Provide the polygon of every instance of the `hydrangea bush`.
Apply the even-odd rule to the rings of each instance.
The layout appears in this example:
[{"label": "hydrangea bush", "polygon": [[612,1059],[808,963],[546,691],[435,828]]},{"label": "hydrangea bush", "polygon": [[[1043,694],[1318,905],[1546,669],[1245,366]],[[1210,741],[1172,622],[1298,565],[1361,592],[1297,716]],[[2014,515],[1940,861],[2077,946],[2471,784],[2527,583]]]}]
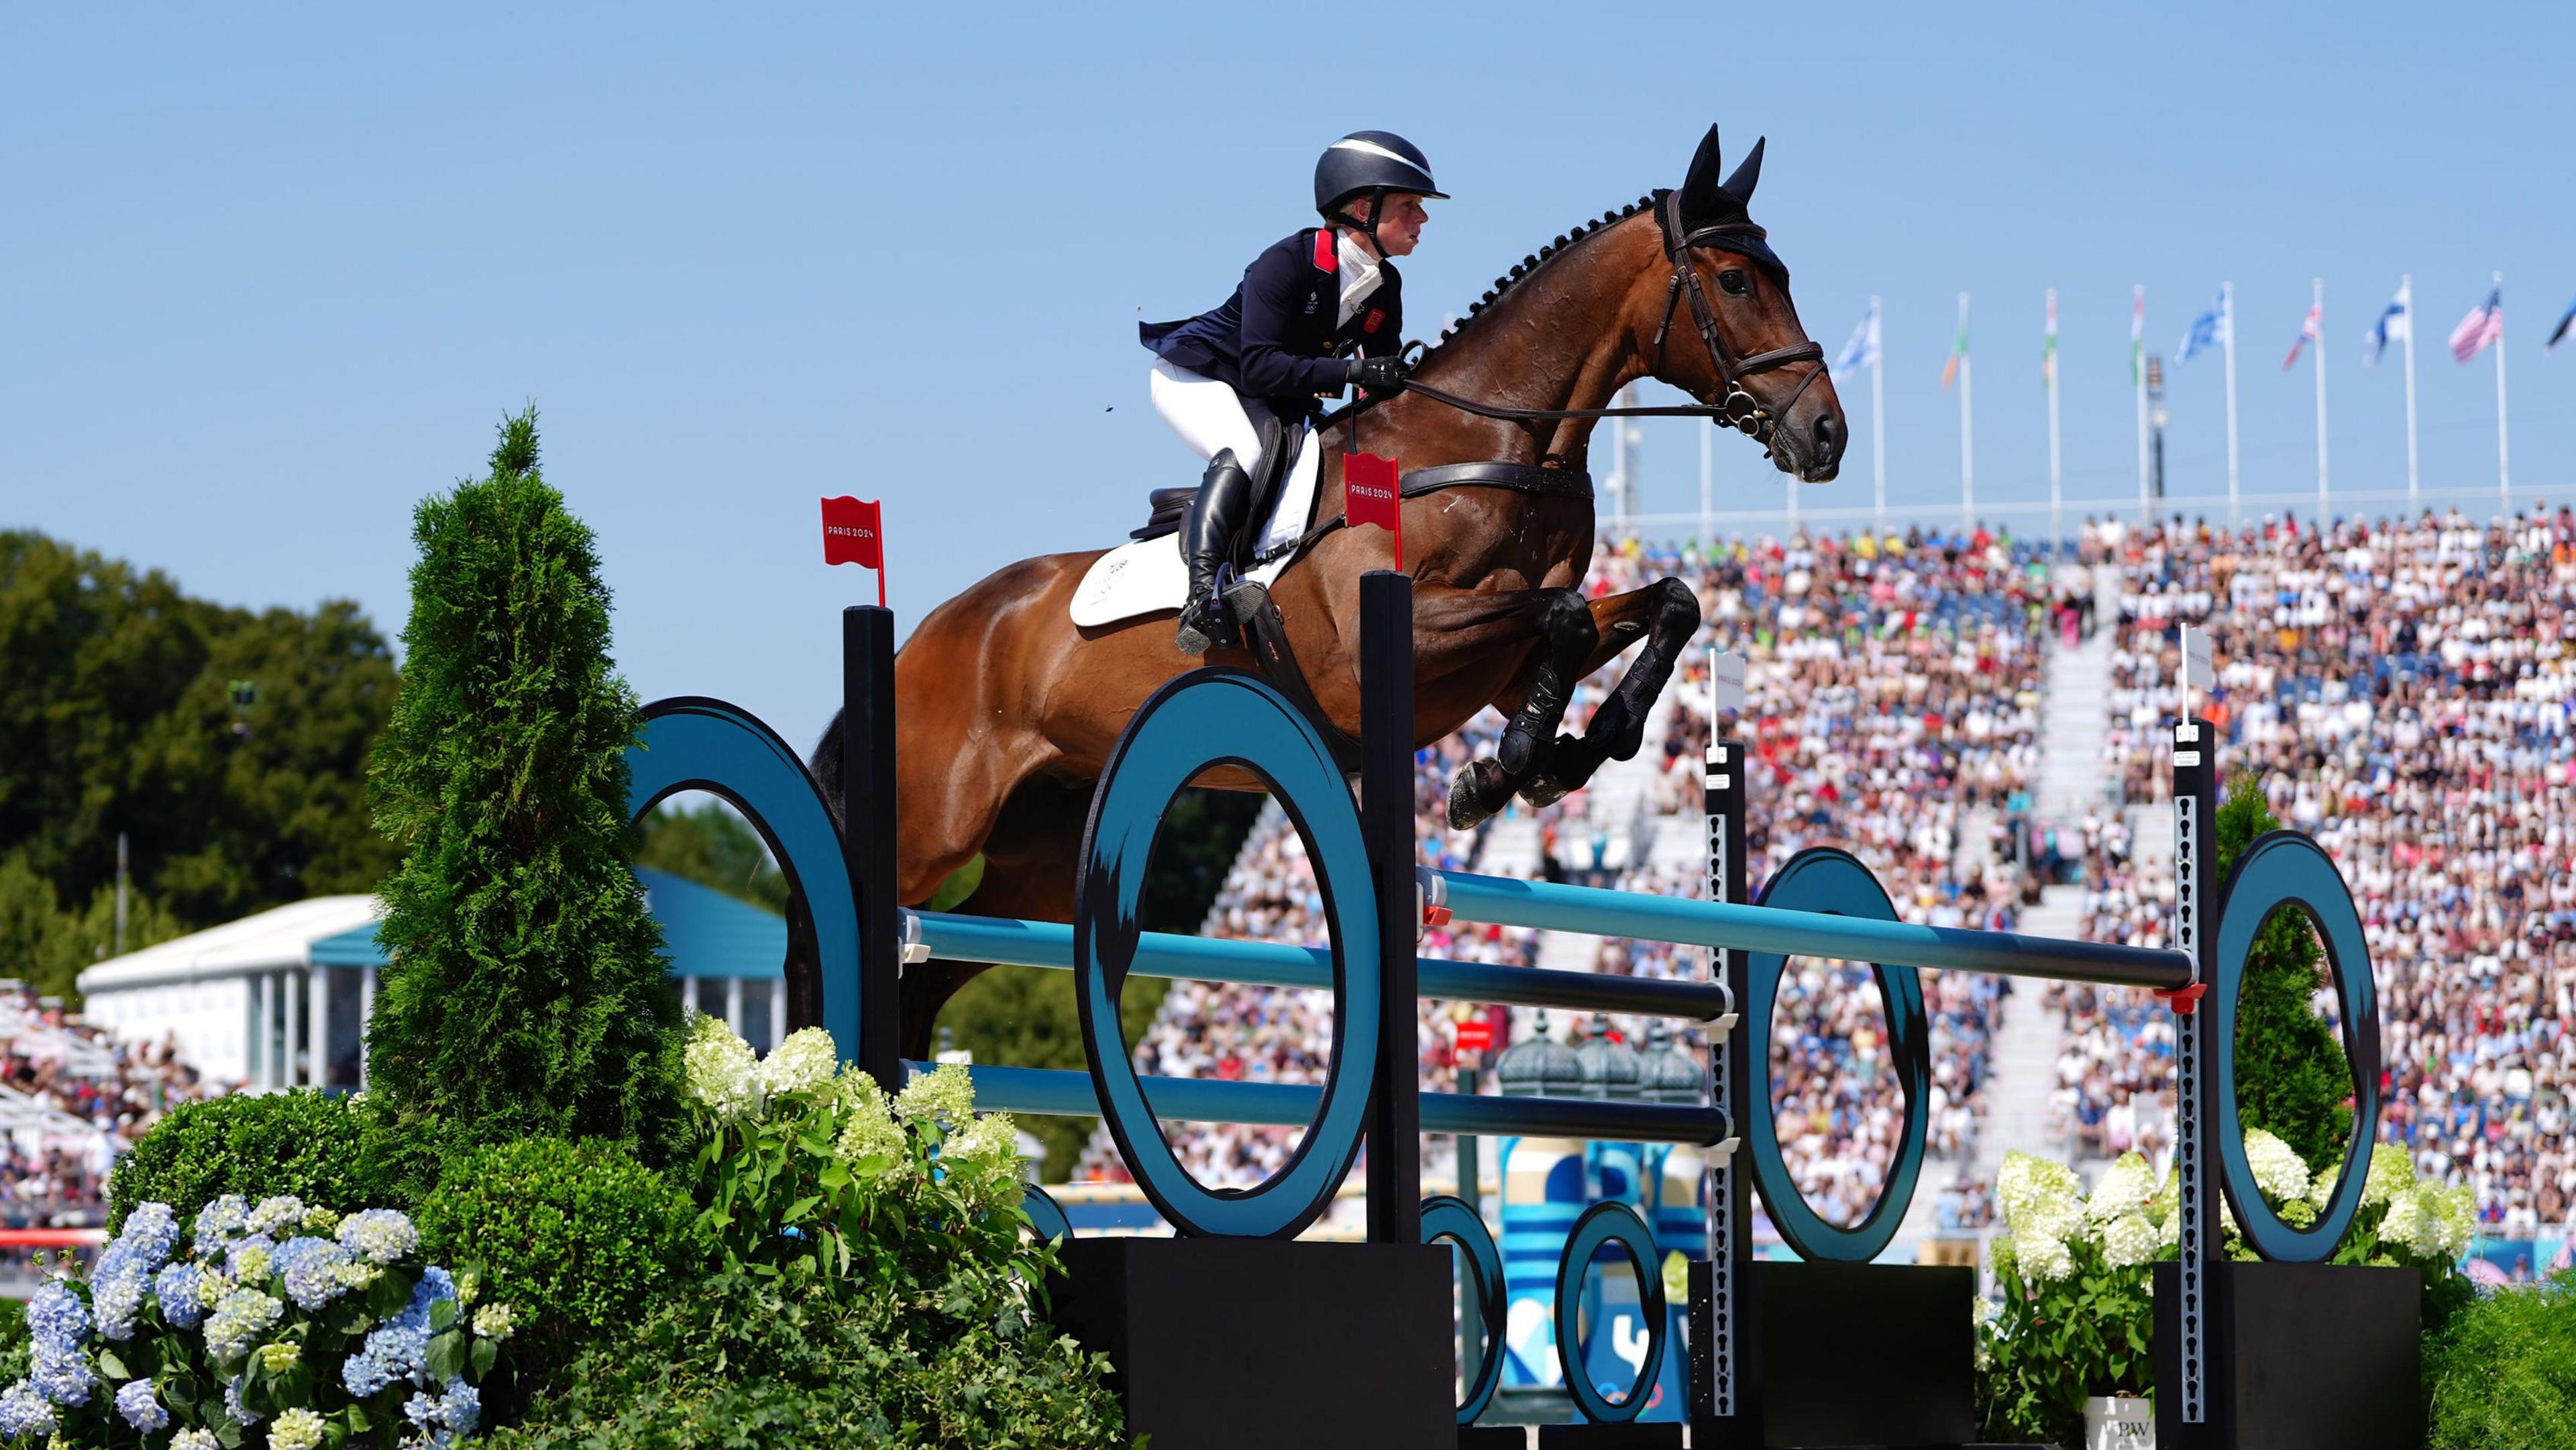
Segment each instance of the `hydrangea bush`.
[{"label": "hydrangea bush", "polygon": [[481,1424],[480,1384],[493,1374],[512,1323],[506,1306],[476,1303],[476,1285],[420,1258],[418,1235],[406,1215],[385,1209],[342,1215],[286,1194],[251,1203],[230,1193],[204,1206],[186,1235],[167,1203],[137,1205],[85,1279],[54,1278],[28,1304],[32,1371],[0,1394],[0,1441],[12,1446],[168,1446],[170,1450],[225,1450],[256,1442],[278,1450],[352,1446],[448,1447],[475,1434]]},{"label": "hydrangea bush", "polygon": [[[2078,1443],[2085,1398],[2148,1395],[2153,1388],[2151,1265],[2179,1257],[2177,1186],[2170,1173],[2160,1186],[2145,1159],[2134,1151],[2111,1163],[2088,1196],[2073,1169],[2019,1152],[2008,1154],[1998,1176],[1997,1197],[2006,1229],[1990,1245],[1997,1298],[1979,1303],[1978,1366],[1981,1411],[1990,1437]],[[2456,1266],[2474,1231],[2472,1191],[2416,1180],[2405,1149],[2381,1144],[2369,1158],[2362,1207],[2332,1263],[2416,1268],[2424,1276],[2428,1329],[2445,1307],[2468,1297],[2467,1281]],[[2296,1229],[2312,1226],[2334,1193],[2339,1160],[2312,1171],[2281,1138],[2257,1128],[2245,1134],[2247,1160],[2266,1202]],[[2254,1261],[2222,1198],[2219,1211],[2223,1246],[2232,1260]]]},{"label": "hydrangea bush", "polygon": [[686,1094],[705,1136],[697,1158],[699,1223],[727,1271],[840,1285],[882,1276],[882,1266],[865,1261],[889,1251],[909,1252],[916,1237],[928,1251],[967,1252],[966,1238],[994,1240],[983,1247],[1006,1255],[1016,1251],[1022,1191],[1016,1129],[1008,1113],[975,1114],[971,1081],[963,1066],[947,1065],[911,1081],[892,1101],[863,1071],[840,1068],[834,1042],[822,1028],[801,1028],[761,1060],[720,1019],[694,1017],[685,1050]]}]

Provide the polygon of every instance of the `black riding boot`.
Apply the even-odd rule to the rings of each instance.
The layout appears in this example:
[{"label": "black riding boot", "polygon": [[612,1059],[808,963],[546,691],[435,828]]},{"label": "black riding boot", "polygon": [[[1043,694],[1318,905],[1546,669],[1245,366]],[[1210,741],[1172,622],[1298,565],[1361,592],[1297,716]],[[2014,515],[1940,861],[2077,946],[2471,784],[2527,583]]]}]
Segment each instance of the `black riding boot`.
[{"label": "black riding boot", "polygon": [[1211,461],[1181,523],[1179,541],[1188,570],[1189,593],[1178,620],[1177,646],[1184,654],[1202,654],[1219,645],[1233,645],[1239,638],[1229,605],[1216,595],[1217,577],[1237,538],[1247,526],[1252,502],[1252,480],[1230,449],[1219,451]]}]

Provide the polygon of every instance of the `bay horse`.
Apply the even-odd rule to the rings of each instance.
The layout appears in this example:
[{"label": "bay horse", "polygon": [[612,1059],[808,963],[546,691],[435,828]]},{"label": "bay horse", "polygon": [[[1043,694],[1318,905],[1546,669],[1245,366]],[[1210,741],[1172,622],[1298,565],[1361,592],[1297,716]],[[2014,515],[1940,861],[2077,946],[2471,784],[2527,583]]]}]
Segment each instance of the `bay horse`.
[{"label": "bay horse", "polygon": [[[1625,383],[1651,375],[1703,401],[1681,412],[1735,425],[1761,442],[1778,468],[1810,483],[1833,479],[1848,434],[1820,350],[1802,331],[1783,267],[1745,211],[1761,170],[1761,141],[1722,183],[1718,129],[1709,128],[1678,192],[1659,192],[1575,230],[1514,268],[1420,364],[1408,389],[1326,421],[1315,519],[1341,516],[1343,457],[1355,444],[1415,469],[1503,461],[1584,479],[1591,424]],[[1072,917],[1078,847],[1090,798],[1107,755],[1136,708],[1166,681],[1205,662],[1258,666],[1244,648],[1181,655],[1169,610],[1090,630],[1075,627],[1068,611],[1097,550],[1032,558],[1006,566],[926,615],[896,658],[900,900],[918,904],[981,854],[982,879],[957,910],[982,915],[1063,921]],[[1443,739],[1490,704],[1509,720],[1495,754],[1460,768],[1449,798],[1452,827],[1469,829],[1518,796],[1543,804],[1581,786],[1605,759],[1628,759],[1640,748],[1645,717],[1701,619],[1693,588],[1675,577],[1593,601],[1580,593],[1596,538],[1589,486],[1537,491],[1467,484],[1407,498],[1400,506],[1415,600],[1416,746]],[[1385,531],[1325,528],[1270,590],[1319,712],[1339,731],[1357,734],[1359,576],[1392,563]],[[937,961],[904,972],[900,1010],[904,1055],[927,1060],[937,1011],[981,966]],[[1579,736],[1556,734],[1575,684],[1642,639],[1644,647]],[[835,715],[811,763],[835,816],[843,813],[841,718]],[[1255,777],[1212,771],[1202,785],[1259,790]]]}]

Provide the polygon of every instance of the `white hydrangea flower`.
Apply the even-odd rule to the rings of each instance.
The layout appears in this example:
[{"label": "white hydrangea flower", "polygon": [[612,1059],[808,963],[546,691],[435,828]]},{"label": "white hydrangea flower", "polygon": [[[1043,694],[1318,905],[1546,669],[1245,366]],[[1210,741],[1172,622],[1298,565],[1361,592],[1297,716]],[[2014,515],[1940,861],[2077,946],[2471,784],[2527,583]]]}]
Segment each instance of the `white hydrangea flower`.
[{"label": "white hydrangea flower", "polygon": [[485,1304],[474,1312],[471,1325],[475,1335],[497,1341],[507,1340],[515,1329],[515,1321],[513,1311],[508,1304],[495,1302]]},{"label": "white hydrangea flower", "polygon": [[2429,1222],[2422,1193],[2410,1187],[2393,1198],[2379,1228],[2379,1237],[2383,1243],[2413,1246],[2428,1234],[2438,1237],[2439,1223]]},{"label": "white hydrangea flower", "polygon": [[760,1066],[750,1047],[721,1020],[699,1013],[693,1018],[684,1050],[686,1088],[691,1100],[723,1120],[734,1121],[754,1114],[760,1106]]},{"label": "white hydrangea flower", "polygon": [[172,1440],[169,1450],[220,1450],[220,1443],[211,1431],[200,1428],[182,1429]]},{"label": "white hydrangea flower", "polygon": [[1998,1176],[1997,1197],[2008,1228],[2017,1236],[2035,1236],[2059,1241],[2060,1248],[2083,1229],[2081,1182],[2067,1166],[2017,1151],[2008,1154]]},{"label": "white hydrangea flower", "polygon": [[2375,1206],[2391,1202],[2397,1193],[2413,1185],[2415,1180],[2412,1162],[2406,1150],[2396,1145],[2382,1144],[2375,1147],[2370,1157],[2363,1195],[2363,1206]]},{"label": "white hydrangea flower", "polygon": [[2016,1256],[2024,1277],[2031,1282],[2044,1285],[2061,1281],[2072,1276],[2075,1267],[2071,1251],[2062,1240],[2042,1234],[2017,1234],[2016,1239]]},{"label": "white hydrangea flower", "polygon": [[2110,1267],[2123,1268],[2148,1263],[2154,1259],[2162,1245],[2156,1229],[2141,1215],[2129,1214],[2110,1221],[2102,1230],[2104,1260]]},{"label": "white hydrangea flower", "polygon": [[2439,1229],[2432,1252],[2446,1258],[2455,1258],[2467,1250],[2475,1236],[2475,1194],[2472,1188],[2464,1184],[2438,1193],[2438,1206],[2431,1210]]},{"label": "white hydrangea flower", "polygon": [[2086,1205],[2086,1215],[2097,1223],[2106,1223],[2143,1212],[2154,1195],[2157,1187],[2152,1169],[2142,1154],[2132,1151],[2123,1154],[2104,1170]]},{"label": "white hydrangea flower", "polygon": [[279,1230],[298,1227],[308,1211],[300,1199],[291,1195],[279,1195],[263,1199],[247,1216],[246,1227],[248,1234],[274,1236]]},{"label": "white hydrangea flower", "polygon": [[759,1076],[763,1089],[770,1094],[813,1091],[831,1082],[839,1066],[837,1047],[827,1030],[809,1026],[790,1034],[760,1063]]},{"label": "white hydrangea flower", "polygon": [[2330,1204],[2339,1188],[2341,1180],[2340,1163],[2329,1165],[2322,1165],[2312,1173],[2312,1178],[2307,1198],[2308,1202],[2322,1213]]},{"label": "white hydrangea flower", "polygon": [[835,1153],[845,1161],[855,1163],[870,1159],[883,1159],[888,1168],[905,1160],[907,1151],[903,1129],[895,1122],[886,1096],[871,1076],[853,1069],[841,1076],[838,1092],[850,1115],[835,1145]]},{"label": "white hydrangea flower", "polygon": [[962,1125],[972,1117],[973,1087],[967,1068],[959,1063],[945,1063],[929,1073],[911,1078],[896,1097],[893,1107],[896,1115],[908,1122],[934,1122],[946,1125]]},{"label": "white hydrangea flower", "polygon": [[2256,1184],[2267,1197],[2277,1203],[2303,1198],[2309,1190],[2310,1175],[2306,1166],[2283,1140],[2263,1129],[2251,1129],[2244,1136],[2244,1150]]},{"label": "white hydrangea flower", "polygon": [[269,1450],[318,1450],[325,1438],[326,1423],[320,1414],[309,1408],[298,1407],[280,1413],[268,1431]]}]

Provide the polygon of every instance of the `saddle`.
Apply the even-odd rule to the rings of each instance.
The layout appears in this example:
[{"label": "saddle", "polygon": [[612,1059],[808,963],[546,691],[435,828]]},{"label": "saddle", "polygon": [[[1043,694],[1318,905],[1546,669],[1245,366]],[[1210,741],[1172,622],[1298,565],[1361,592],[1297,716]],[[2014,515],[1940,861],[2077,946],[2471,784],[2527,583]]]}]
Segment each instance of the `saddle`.
[{"label": "saddle", "polygon": [[[1253,490],[1248,525],[1234,545],[1232,563],[1240,568],[1248,562],[1242,554],[1267,521],[1268,512],[1299,442],[1297,421],[1284,420],[1263,409],[1247,409],[1261,443],[1261,461],[1252,478]],[[1141,541],[1176,532],[1198,487],[1194,486],[1157,488],[1149,492],[1149,516],[1145,524],[1131,531],[1130,540]]]}]

